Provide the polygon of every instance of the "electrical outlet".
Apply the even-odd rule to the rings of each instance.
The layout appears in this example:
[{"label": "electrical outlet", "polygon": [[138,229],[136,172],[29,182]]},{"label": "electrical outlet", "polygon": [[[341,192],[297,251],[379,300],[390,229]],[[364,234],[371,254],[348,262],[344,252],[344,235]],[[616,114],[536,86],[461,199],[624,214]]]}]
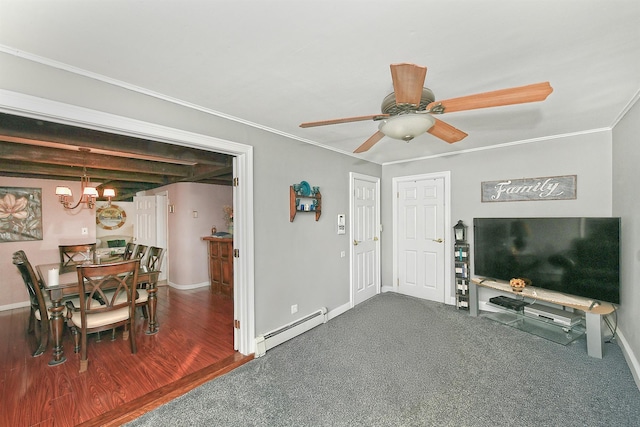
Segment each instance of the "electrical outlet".
[{"label": "electrical outlet", "polygon": [[298,309],[298,306],[299,305],[295,304],[291,306],[291,314],[293,314],[297,313]]},{"label": "electrical outlet", "polygon": [[83,227],[81,230],[81,234],[84,235],[88,235],[88,229],[87,227]]}]

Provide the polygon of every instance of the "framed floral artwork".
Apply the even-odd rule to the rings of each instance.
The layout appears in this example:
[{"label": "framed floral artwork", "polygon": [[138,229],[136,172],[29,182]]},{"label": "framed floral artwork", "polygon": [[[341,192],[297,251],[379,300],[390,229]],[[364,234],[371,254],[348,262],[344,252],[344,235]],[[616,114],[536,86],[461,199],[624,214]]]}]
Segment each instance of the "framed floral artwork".
[{"label": "framed floral artwork", "polygon": [[0,187],[0,242],[8,242],[38,240],[43,240],[42,221],[42,188]]}]

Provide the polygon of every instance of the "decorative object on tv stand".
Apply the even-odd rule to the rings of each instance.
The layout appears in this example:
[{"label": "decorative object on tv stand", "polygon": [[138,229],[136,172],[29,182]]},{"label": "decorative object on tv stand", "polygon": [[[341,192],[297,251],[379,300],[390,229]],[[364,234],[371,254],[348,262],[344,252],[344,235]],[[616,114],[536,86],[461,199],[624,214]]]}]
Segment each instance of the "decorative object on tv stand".
[{"label": "decorative object on tv stand", "polygon": [[306,181],[302,181],[298,184],[294,184],[290,186],[290,223],[294,220],[297,212],[311,212],[315,213],[315,218],[317,222],[321,214],[321,196],[319,186],[312,186]]},{"label": "decorative object on tv stand", "polygon": [[453,227],[455,240],[454,249],[455,290],[456,298],[456,305],[458,309],[465,310],[469,310],[469,281],[470,277],[469,258],[469,245],[466,241],[466,230],[467,228],[460,219],[457,224]]},{"label": "decorative object on tv stand", "polygon": [[527,286],[531,284],[531,282],[529,279],[519,278],[512,278],[509,283],[511,287],[514,292],[522,292],[523,289]]}]

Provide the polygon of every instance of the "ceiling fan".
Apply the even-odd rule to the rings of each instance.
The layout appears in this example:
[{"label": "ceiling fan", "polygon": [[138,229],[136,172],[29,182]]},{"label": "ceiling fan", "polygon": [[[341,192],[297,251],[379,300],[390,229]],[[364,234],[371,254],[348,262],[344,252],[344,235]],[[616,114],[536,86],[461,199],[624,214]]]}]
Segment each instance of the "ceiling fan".
[{"label": "ceiling fan", "polygon": [[455,143],[466,137],[466,133],[434,117],[433,115],[475,109],[542,101],[546,99],[553,89],[548,82],[504,89],[444,100],[436,101],[433,93],[430,89],[423,87],[427,69],[426,67],[408,63],[390,64],[394,92],[385,97],[381,106],[381,114],[351,117],[303,123],[299,126],[303,128],[369,120],[380,121],[379,130],[353,152],[360,153],[368,150],[385,136],[408,142],[420,134],[427,132],[449,143]]}]

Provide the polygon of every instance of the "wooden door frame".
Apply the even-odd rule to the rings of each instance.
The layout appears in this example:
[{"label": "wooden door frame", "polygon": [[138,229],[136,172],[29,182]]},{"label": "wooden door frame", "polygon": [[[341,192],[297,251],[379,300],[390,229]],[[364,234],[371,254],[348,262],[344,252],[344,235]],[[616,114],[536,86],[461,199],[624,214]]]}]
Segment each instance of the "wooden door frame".
[{"label": "wooden door frame", "polygon": [[234,156],[234,176],[239,179],[240,185],[234,188],[234,249],[238,249],[241,256],[234,259],[234,299],[237,303],[234,310],[234,319],[238,321],[240,326],[234,333],[234,346],[241,354],[248,355],[255,352],[254,267],[253,169],[253,146],[173,128],[77,106],[6,90],[0,88],[0,112],[20,116],[38,119],[111,133],[163,142],[226,154]]},{"label": "wooden door frame", "polygon": [[376,246],[376,265],[377,267],[376,294],[381,293],[381,271],[380,256],[381,246],[380,195],[380,177],[366,175],[350,171],[349,176],[350,199],[349,214],[349,248],[350,246],[349,257],[350,306],[352,309],[355,305],[355,284],[353,280],[354,264],[355,259],[353,255],[354,227],[355,201],[355,188],[354,183],[356,179],[364,180],[376,183],[376,213],[378,230],[377,231],[379,237]]},{"label": "wooden door frame", "polygon": [[398,256],[398,232],[399,228],[398,224],[399,218],[398,210],[399,204],[397,195],[399,190],[399,185],[404,182],[421,180],[442,178],[444,181],[444,244],[446,245],[444,253],[444,302],[449,305],[455,305],[455,296],[454,287],[452,281],[452,267],[453,247],[451,213],[451,171],[438,172],[416,175],[396,177],[392,178],[392,194],[393,206],[392,210],[393,258],[393,276],[392,290],[398,293],[398,279],[399,275]]}]

